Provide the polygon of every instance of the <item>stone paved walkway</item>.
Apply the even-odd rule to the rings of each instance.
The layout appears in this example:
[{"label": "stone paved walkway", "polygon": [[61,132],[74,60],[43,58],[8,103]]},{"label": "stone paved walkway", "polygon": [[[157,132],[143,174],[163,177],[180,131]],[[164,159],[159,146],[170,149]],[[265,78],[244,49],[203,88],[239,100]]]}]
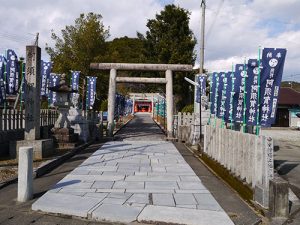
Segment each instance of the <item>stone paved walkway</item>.
[{"label": "stone paved walkway", "polygon": [[[146,135],[140,134],[143,138],[139,141],[131,139],[133,135],[127,140],[124,135],[127,129],[132,134],[134,126],[147,128],[147,124],[156,130],[149,118],[141,115],[127,125],[123,132],[123,141],[108,142],[62,180],[32,205],[32,209],[41,211],[82,217],[94,220],[129,223],[134,221],[145,222],[160,222],[181,224],[210,225],[228,225],[233,223],[227,215],[186,162],[172,143],[159,140],[154,140],[150,133]],[[137,124],[136,120],[141,120]]]}]

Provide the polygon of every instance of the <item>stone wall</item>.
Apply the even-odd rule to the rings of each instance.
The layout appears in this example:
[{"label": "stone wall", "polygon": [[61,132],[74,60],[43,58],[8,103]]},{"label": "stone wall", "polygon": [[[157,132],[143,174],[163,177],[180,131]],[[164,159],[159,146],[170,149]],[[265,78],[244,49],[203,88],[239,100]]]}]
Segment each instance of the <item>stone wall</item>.
[{"label": "stone wall", "polygon": [[211,125],[206,125],[204,129],[204,146],[203,153],[208,155],[211,158],[219,163],[233,175],[238,178],[243,182],[249,185],[254,191],[254,197],[257,202],[264,207],[268,208],[269,188],[269,181],[274,178],[273,146],[273,142],[272,138],[263,136],[258,136],[215,126]]},{"label": "stone wall", "polygon": [[17,130],[12,130],[4,131],[0,131],[0,157],[7,156],[9,156],[9,143],[10,141],[23,140],[24,138],[24,129],[21,129]]},{"label": "stone wall", "polygon": [[[12,130],[0,131],[0,157],[7,156],[9,156],[9,142],[12,141],[24,140],[24,129],[14,129],[16,130]],[[51,131],[50,131],[53,126],[54,125],[50,125],[48,126],[42,126],[40,129],[41,134],[41,138],[46,139],[51,138]]]}]

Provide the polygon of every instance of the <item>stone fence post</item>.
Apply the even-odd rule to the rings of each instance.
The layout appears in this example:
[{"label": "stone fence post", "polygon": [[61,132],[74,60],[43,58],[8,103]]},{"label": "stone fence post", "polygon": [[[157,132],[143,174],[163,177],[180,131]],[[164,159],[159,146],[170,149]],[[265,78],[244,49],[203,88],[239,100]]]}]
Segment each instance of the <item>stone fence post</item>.
[{"label": "stone fence post", "polygon": [[25,202],[31,199],[32,199],[33,195],[33,147],[20,147],[19,151],[18,178],[18,201],[21,202]]},{"label": "stone fence post", "polygon": [[270,216],[274,218],[279,217],[287,218],[289,215],[289,199],[288,195],[289,191],[289,185],[287,181],[278,176],[271,180],[270,181],[269,202],[269,206]]}]

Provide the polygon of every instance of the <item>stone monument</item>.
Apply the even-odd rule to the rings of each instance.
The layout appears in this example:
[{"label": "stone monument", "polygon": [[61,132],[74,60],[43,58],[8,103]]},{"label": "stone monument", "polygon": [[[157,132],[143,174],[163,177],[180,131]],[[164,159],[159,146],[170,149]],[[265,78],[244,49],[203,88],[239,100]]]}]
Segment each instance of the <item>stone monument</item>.
[{"label": "stone monument", "polygon": [[29,146],[33,147],[33,159],[39,159],[50,156],[54,152],[53,145],[53,139],[46,139],[40,140],[40,81],[41,73],[40,75],[41,55],[41,49],[37,46],[26,46],[26,62],[25,85],[25,98],[26,96],[25,105],[25,140],[19,141],[10,141],[10,154],[11,158],[18,158],[18,152],[20,147],[24,147]]},{"label": "stone monument", "polygon": [[71,127],[72,128],[74,129],[74,133],[78,134],[79,138],[79,140],[85,143],[90,139],[89,124],[87,120],[82,115],[82,111],[79,109],[78,109],[71,107],[68,113],[68,120],[70,121]]},{"label": "stone monument", "polygon": [[56,92],[56,96],[57,101],[53,105],[58,107],[59,115],[59,116],[52,130],[55,142],[57,145],[58,149],[71,149],[77,146],[78,138],[78,134],[75,134],[73,129],[68,118],[68,114],[71,104],[71,93],[73,93],[77,92],[67,85],[65,78],[65,74],[62,74],[59,85],[54,87],[50,87],[49,90]]}]

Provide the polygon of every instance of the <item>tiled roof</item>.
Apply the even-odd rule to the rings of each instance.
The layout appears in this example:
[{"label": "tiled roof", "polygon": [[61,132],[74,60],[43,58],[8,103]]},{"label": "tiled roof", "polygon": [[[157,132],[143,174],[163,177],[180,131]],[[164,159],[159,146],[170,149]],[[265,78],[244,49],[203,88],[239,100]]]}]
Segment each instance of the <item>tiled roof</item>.
[{"label": "tiled roof", "polygon": [[287,87],[282,87],[281,89],[280,87],[279,100],[279,105],[300,105],[300,92],[297,91],[291,88]]}]

